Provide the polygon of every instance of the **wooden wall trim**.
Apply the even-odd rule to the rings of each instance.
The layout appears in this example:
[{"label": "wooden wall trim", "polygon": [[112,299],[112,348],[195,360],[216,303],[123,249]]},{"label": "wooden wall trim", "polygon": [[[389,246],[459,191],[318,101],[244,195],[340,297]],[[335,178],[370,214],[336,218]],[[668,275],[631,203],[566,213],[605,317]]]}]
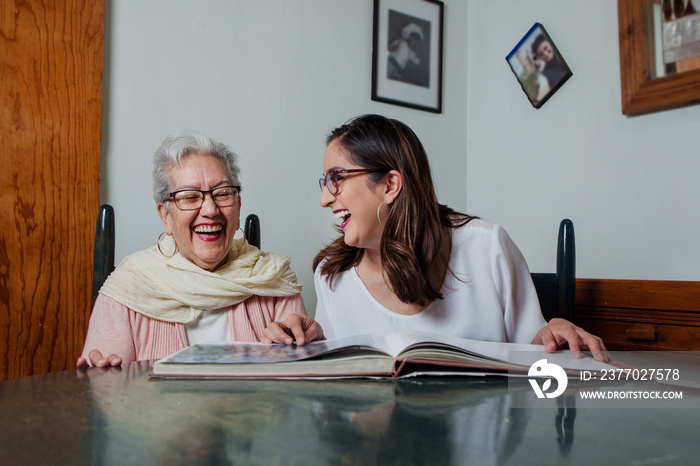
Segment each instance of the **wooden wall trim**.
[{"label": "wooden wall trim", "polygon": [[700,351],[700,282],[632,280],[577,279],[574,312],[574,322],[590,332],[602,338],[608,350],[667,350]]},{"label": "wooden wall trim", "polygon": [[626,322],[642,324],[649,323],[657,323],[662,322],[669,325],[678,325],[690,327],[700,327],[700,316],[693,313],[652,310],[632,309],[604,308],[597,307],[575,307],[575,319],[579,322],[585,319],[604,319],[609,321]]},{"label": "wooden wall trim", "polygon": [[628,308],[691,312],[700,312],[700,281],[670,281],[636,280],[584,279],[576,279],[575,307],[583,307]]}]

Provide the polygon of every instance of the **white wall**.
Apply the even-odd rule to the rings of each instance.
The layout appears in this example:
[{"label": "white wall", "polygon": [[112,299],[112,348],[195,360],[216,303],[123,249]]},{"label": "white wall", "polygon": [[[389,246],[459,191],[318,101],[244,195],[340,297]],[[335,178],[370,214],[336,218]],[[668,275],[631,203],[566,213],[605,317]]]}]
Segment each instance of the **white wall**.
[{"label": "white wall", "polygon": [[240,155],[243,188],[242,217],[254,211],[262,218],[262,248],[289,255],[303,289],[303,298],[311,314],[316,306],[310,262],[323,244],[333,238],[335,218],[318,204],[320,193],[318,186],[326,133],[353,116],[364,113],[379,113],[404,121],[418,133],[432,157],[433,170],[441,201],[465,211],[466,207],[466,82],[467,68],[466,3],[456,1],[446,5],[444,87],[444,113],[439,115],[371,101],[372,0],[108,0],[106,16],[102,186],[102,201],[114,205],[116,213],[117,262],[131,252],[151,246],[163,229],[153,202],[151,174],[153,153],[167,135],[185,128],[197,128],[230,145]]},{"label": "white wall", "polygon": [[[503,225],[521,248],[533,272],[554,270],[556,233],[559,220],[567,216],[574,221],[577,247],[577,273],[578,277],[681,280],[700,280],[700,218],[697,214],[699,197],[700,152],[698,148],[700,105],[634,117],[621,115],[617,9],[617,2],[610,0],[567,1],[557,0],[500,1],[474,0],[468,2],[468,120],[467,205],[471,212]],[[504,58],[535,22],[542,23],[573,71],[573,76],[539,111],[531,107]]]},{"label": "white wall", "polygon": [[[567,216],[576,224],[578,277],[647,279],[700,280],[700,221],[696,213],[700,192],[696,179],[700,168],[696,138],[700,105],[630,118],[621,115],[617,12],[614,0],[565,1],[559,0],[446,0],[444,110],[442,116],[370,101],[372,0],[107,0],[102,181],[102,201],[115,205],[117,220],[117,261],[130,252],[153,245],[162,228],[153,205],[150,174],[152,154],[167,134],[187,127],[201,129],[231,145],[241,155],[244,216],[253,211],[262,217],[262,248],[290,255],[310,313],[316,306],[310,267],[313,256],[333,235],[334,218],[318,205],[318,181],[326,133],[356,114],[375,112],[403,120],[419,134],[428,149],[441,202],[503,225],[521,248],[533,271],[553,271],[558,221]],[[531,107],[506,62],[506,55],[536,21],[543,23],[575,74],[539,111]]]}]

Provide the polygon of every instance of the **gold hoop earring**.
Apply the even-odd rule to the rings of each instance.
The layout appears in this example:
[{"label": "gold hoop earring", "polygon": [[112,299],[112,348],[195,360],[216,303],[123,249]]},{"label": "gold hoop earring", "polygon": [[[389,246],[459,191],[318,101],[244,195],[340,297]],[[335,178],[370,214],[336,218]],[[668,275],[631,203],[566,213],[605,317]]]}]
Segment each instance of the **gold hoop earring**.
[{"label": "gold hoop earring", "polygon": [[247,237],[246,239],[245,231],[241,228],[239,227],[238,231],[241,231],[243,236],[244,243],[247,242]]},{"label": "gold hoop earring", "polygon": [[172,254],[168,256],[164,253],[163,252],[161,248],[161,238],[167,233],[163,232],[159,236],[157,240],[157,246],[159,251],[164,257],[168,258],[168,259],[172,257],[177,253],[178,249],[177,244],[175,244],[175,248]]},{"label": "gold hoop earring", "polygon": [[377,211],[377,218],[380,225],[385,226],[385,224],[381,221],[380,214],[380,210],[382,205],[386,204],[386,202],[384,201],[378,206]]}]

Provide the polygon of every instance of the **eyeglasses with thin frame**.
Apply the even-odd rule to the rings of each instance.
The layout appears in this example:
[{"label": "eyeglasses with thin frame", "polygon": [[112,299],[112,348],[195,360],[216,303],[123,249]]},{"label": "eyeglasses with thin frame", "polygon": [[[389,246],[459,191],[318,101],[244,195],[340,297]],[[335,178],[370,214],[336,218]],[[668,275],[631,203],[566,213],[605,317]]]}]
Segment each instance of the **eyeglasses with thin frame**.
[{"label": "eyeglasses with thin frame", "polygon": [[360,174],[385,171],[381,169],[330,169],[324,176],[319,179],[319,184],[321,191],[327,187],[330,194],[334,195],[338,193],[339,189],[339,182],[346,177],[341,175],[354,174]]},{"label": "eyeglasses with thin frame", "polygon": [[180,190],[169,193],[170,197],[175,203],[178,209],[186,211],[199,209],[202,205],[206,194],[209,194],[214,202],[219,207],[224,207],[236,205],[239,201],[240,186],[222,186],[211,190],[205,191],[192,189]]}]

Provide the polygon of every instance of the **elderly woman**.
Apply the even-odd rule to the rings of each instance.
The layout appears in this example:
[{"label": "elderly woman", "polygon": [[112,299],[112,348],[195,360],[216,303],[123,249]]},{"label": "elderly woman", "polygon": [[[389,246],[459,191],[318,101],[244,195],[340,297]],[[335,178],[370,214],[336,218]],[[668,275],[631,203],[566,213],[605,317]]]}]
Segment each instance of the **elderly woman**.
[{"label": "elderly woman", "polygon": [[543,319],[536,292],[524,259],[516,246],[503,229],[496,225],[453,210],[438,203],[426,153],[416,134],[403,123],[377,115],[366,115],[357,118],[333,131],[328,138],[323,167],[321,205],[331,210],[340,223],[341,236],[321,251],[314,260],[316,294],[318,299],[316,317],[327,337],[342,337],[370,332],[382,334],[404,329],[417,330],[479,340],[542,344],[548,352],[567,345],[577,357],[580,349],[590,349],[601,360],[609,358],[601,339],[563,319],[553,319],[548,323]]},{"label": "elderly woman", "polygon": [[77,361],[78,367],[119,365],[123,362],[161,358],[195,343],[218,341],[258,341],[302,344],[323,337],[321,329],[306,313],[295,276],[289,267],[289,258],[273,253],[264,253],[243,240],[233,238],[239,228],[241,203],[236,156],[228,147],[198,132],[187,131],[167,137],[154,156],[154,196],[165,230],[154,246],[126,257],[105,282],[95,303],[82,356]]}]

